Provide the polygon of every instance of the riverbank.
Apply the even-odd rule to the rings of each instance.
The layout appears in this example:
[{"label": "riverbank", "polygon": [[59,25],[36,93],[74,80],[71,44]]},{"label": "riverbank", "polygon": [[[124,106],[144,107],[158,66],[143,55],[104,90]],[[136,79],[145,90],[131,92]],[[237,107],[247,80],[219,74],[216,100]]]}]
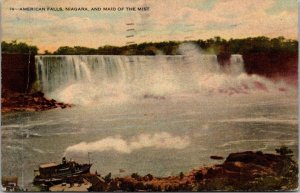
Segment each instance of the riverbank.
[{"label": "riverbank", "polygon": [[[278,154],[274,154],[264,153],[260,151],[255,152],[251,151],[231,153],[223,163],[210,166],[197,168],[187,173],[181,173],[176,176],[162,177],[156,177],[150,174],[142,176],[136,173],[128,176],[112,178],[110,173],[104,177],[96,173],[94,174],[82,174],[80,178],[76,177],[77,180],[68,180],[64,183],[48,187],[50,191],[76,191],[78,187],[82,191],[127,191],[131,192],[146,191],[150,192],[155,191],[159,192],[164,191],[172,192],[179,191],[296,191],[298,187],[298,166],[296,162],[291,159],[290,151],[285,147],[276,150]],[[214,156],[219,158],[222,157]]]},{"label": "riverbank", "polygon": [[[296,163],[289,157],[271,154],[264,154],[261,152],[249,152],[234,153],[230,154],[225,161],[221,164],[214,165],[209,167],[202,167],[198,169],[195,169],[185,174],[182,173],[177,176],[173,176],[162,178],[154,177],[150,174],[142,177],[137,174],[133,174],[130,176],[112,179],[109,183],[108,189],[105,191],[114,191],[118,190],[127,191],[276,191],[296,190],[298,186],[298,179],[297,175],[298,167]],[[97,191],[95,188],[93,191]]]},{"label": "riverbank", "polygon": [[18,111],[41,111],[53,109],[58,108],[63,108],[61,109],[67,108],[72,106],[72,105],[59,102],[53,99],[47,99],[42,92],[28,93],[9,92],[5,91],[7,92],[2,92],[1,105],[1,111],[2,113]]}]

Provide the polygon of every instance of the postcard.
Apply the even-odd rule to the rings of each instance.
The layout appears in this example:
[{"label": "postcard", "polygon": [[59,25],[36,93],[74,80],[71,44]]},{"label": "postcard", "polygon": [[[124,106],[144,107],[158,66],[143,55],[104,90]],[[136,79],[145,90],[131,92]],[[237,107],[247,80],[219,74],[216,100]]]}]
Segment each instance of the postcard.
[{"label": "postcard", "polygon": [[298,92],[298,0],[163,0],[87,0],[3,0],[1,6],[2,19],[1,60],[1,191],[51,191],[112,192],[116,191],[137,192],[143,191],[150,192],[271,191],[298,191]]}]

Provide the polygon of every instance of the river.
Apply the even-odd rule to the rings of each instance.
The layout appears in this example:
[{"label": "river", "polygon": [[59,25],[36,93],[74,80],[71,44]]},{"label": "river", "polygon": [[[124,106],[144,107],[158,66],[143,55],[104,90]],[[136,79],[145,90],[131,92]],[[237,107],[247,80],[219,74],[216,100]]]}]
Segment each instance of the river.
[{"label": "river", "polygon": [[[55,59],[51,56],[38,56],[37,60],[44,62],[37,67],[40,71],[39,86],[47,96],[65,102],[74,103],[76,107],[65,109],[57,109],[40,112],[16,112],[2,114],[2,175],[15,175],[19,177],[19,184],[23,187],[29,187],[34,177],[34,171],[40,163],[53,161],[59,163],[64,156],[82,163],[88,161],[88,152],[90,152],[90,160],[93,164],[91,170],[99,173],[103,176],[111,172],[113,176],[120,176],[136,172],[143,175],[150,173],[159,176],[177,175],[181,172],[187,172],[196,167],[221,162],[209,159],[212,154],[226,157],[229,153],[250,150],[276,153],[274,149],[286,144],[298,156],[298,102],[297,89],[280,82],[274,82],[258,76],[246,75],[243,71],[241,57],[235,55],[236,67],[220,70],[215,64],[216,60],[214,56],[201,56],[205,64],[208,60],[211,66],[199,69],[195,66],[184,63],[185,59],[177,58],[166,59],[162,56],[157,56],[157,60],[150,57],[133,57],[134,68],[130,65],[126,66],[121,56],[110,56],[109,60],[102,56],[60,56]],[[142,62],[147,63],[149,67],[141,67]],[[56,71],[49,70],[51,65],[55,66]],[[177,69],[171,66],[177,60]],[[165,64],[158,68],[160,62]],[[71,61],[72,65],[66,66]],[[80,72],[82,76],[78,78]]]}]

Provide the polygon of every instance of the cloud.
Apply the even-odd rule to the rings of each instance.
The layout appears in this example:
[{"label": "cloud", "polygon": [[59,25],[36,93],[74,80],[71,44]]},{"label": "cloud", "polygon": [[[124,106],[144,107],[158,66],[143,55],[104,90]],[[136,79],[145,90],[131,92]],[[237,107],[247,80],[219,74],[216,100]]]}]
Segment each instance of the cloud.
[{"label": "cloud", "polygon": [[296,0],[275,0],[273,4],[270,8],[266,10],[268,14],[269,13],[272,14],[276,14],[284,11],[288,11],[297,12],[298,8],[297,3],[298,5],[298,1]]},{"label": "cloud", "polygon": [[[284,1],[272,0],[224,0],[220,1],[214,0],[188,0],[182,1],[166,0],[162,1],[150,0],[145,1],[141,0],[132,1],[116,0],[105,0],[101,1],[93,0],[88,1],[80,0],[67,0],[63,1],[53,0],[45,0],[41,1],[37,0],[26,1],[16,0],[4,1],[2,9],[3,33],[3,40],[8,41],[16,39],[20,41],[27,41],[40,47],[52,51],[60,46],[75,46],[77,45],[96,48],[105,45],[125,45],[127,41],[126,23],[135,23],[134,27],[137,31],[133,40],[138,43],[143,42],[177,40],[184,40],[184,36],[190,36],[194,39],[204,39],[216,36],[220,36],[224,38],[238,38],[264,35],[272,37],[283,36],[296,39],[298,35],[297,30],[298,21],[297,4],[297,0],[288,0]],[[61,7],[117,7],[150,6],[150,12],[65,12],[32,12],[10,11],[8,7],[46,7],[44,6]]]},{"label": "cloud", "polygon": [[218,30],[227,29],[231,29],[236,27],[241,24],[224,23],[218,22],[211,22],[213,23],[208,23],[205,27],[205,29],[210,30]]},{"label": "cloud", "polygon": [[185,136],[176,136],[166,132],[158,132],[160,133],[148,134],[143,134],[130,138],[132,139],[126,140],[119,136],[112,136],[101,139],[97,141],[91,142],[82,142],[78,144],[70,146],[65,150],[65,154],[71,154],[91,152],[115,151],[119,153],[124,153],[128,154],[134,151],[140,150],[144,148],[167,149],[183,149],[190,145],[190,141],[189,137]]},{"label": "cloud", "polygon": [[206,10],[208,11],[212,9],[216,4],[219,1],[217,0],[205,0],[201,1],[194,1],[190,6],[190,7],[195,8],[202,10]]}]

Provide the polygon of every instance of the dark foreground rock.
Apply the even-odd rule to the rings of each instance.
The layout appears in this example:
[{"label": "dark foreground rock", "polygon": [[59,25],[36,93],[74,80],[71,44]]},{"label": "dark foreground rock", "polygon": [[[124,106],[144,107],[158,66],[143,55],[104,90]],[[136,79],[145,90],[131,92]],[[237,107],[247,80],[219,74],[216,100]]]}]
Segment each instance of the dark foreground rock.
[{"label": "dark foreground rock", "polygon": [[52,109],[57,108],[65,108],[73,106],[71,105],[58,102],[53,99],[47,99],[42,92],[30,93],[14,93],[10,92],[8,95],[7,92],[6,92],[2,94],[1,103],[2,107],[0,112],[24,111],[40,111]]},{"label": "dark foreground rock", "polygon": [[298,175],[297,164],[289,157],[281,155],[269,154],[264,154],[261,152],[249,152],[233,153],[228,156],[224,163],[212,166],[195,169],[186,174],[180,174],[177,176],[163,177],[165,178],[152,177],[152,179],[145,177],[141,177],[137,175],[113,179],[110,184],[111,184],[107,190],[112,191],[120,190],[127,191],[252,191],[295,190],[298,186]]},{"label": "dark foreground rock", "polygon": [[[265,154],[261,152],[257,152],[247,151],[248,152],[231,153],[222,164],[219,164],[208,167],[202,167],[191,171],[185,174],[181,172],[179,175],[166,177],[156,177],[150,174],[144,176],[134,173],[130,176],[112,178],[110,173],[106,177],[96,174],[85,174],[81,176],[81,182],[75,182],[73,179],[70,184],[67,180],[64,188],[71,188],[70,190],[74,191],[74,183],[91,184],[85,191],[128,191],[132,192],[139,191],[168,191],[172,192],[179,191],[295,191],[298,187],[298,166],[296,162],[292,160],[291,156],[280,152],[280,155],[272,154]],[[50,190],[54,191],[61,187],[61,184],[56,187],[50,187]],[[63,189],[67,191],[69,189]]]}]

